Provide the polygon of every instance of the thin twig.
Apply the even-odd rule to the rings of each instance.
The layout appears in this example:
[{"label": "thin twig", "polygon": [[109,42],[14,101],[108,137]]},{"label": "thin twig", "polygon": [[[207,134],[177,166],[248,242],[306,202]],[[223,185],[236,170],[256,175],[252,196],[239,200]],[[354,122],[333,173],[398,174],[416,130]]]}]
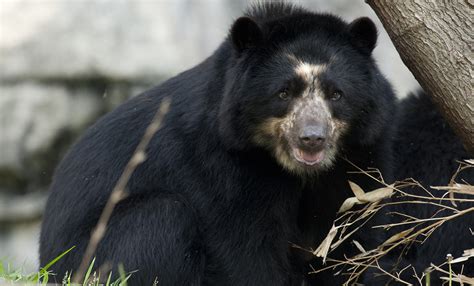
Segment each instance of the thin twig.
[{"label": "thin twig", "polygon": [[[413,179],[409,179],[389,185],[380,179],[372,175],[373,171],[365,171],[346,159],[346,161],[358,169],[358,173],[362,173],[388,188],[393,189],[394,194],[398,194],[397,198],[404,200],[387,202],[378,201],[368,204],[359,210],[348,210],[335,219],[334,223],[339,232],[339,239],[332,242],[330,247],[331,251],[338,247],[341,240],[345,240],[355,232],[348,228],[353,227],[357,230],[370,219],[377,212],[390,206],[404,204],[421,204],[434,206],[438,208],[427,218],[419,218],[394,211],[390,212],[408,220],[400,222],[375,226],[371,228],[383,228],[387,229],[396,226],[409,226],[410,228],[397,233],[375,248],[370,250],[365,250],[361,253],[349,258],[344,256],[344,260],[338,260],[328,257],[324,257],[331,265],[318,269],[312,268],[311,274],[339,267],[348,266],[343,274],[349,276],[344,285],[348,285],[357,280],[363,272],[369,268],[378,268],[383,275],[389,276],[401,283],[409,284],[401,279],[401,273],[412,265],[407,266],[398,272],[394,269],[390,271],[383,269],[378,262],[381,258],[399,247],[403,246],[403,250],[399,257],[399,261],[406,250],[415,243],[424,243],[434,231],[446,223],[456,218],[474,212],[474,206],[460,210],[454,203],[452,207],[445,204],[449,202],[462,202],[473,203],[474,199],[466,198],[455,198],[453,189],[459,185],[454,181],[461,171],[474,167],[463,162],[449,182],[449,190],[441,194],[432,192]],[[404,188],[421,188],[425,194],[421,193],[415,194],[403,191]],[[420,284],[425,275],[417,276],[416,271],[414,276]],[[457,275],[461,280],[472,279],[461,275]],[[451,211],[448,215],[439,216],[439,213]],[[473,187],[465,182],[464,189]],[[465,191],[465,196],[473,193]],[[447,187],[438,187],[441,191]],[[438,270],[443,264],[433,269]],[[420,242],[419,237],[424,237]]]},{"label": "thin twig", "polygon": [[73,283],[81,283],[87,269],[90,264],[100,242],[105,234],[107,227],[109,221],[116,205],[128,195],[126,188],[128,181],[137,167],[146,160],[146,149],[151,139],[160,128],[165,115],[169,111],[170,101],[168,98],[164,98],[161,103],[159,108],[151,122],[148,126],[136,149],[131,158],[128,162],[121,176],[113,189],[97,223],[91,234],[91,237],[82,258],[81,264],[75,273],[73,279]]}]

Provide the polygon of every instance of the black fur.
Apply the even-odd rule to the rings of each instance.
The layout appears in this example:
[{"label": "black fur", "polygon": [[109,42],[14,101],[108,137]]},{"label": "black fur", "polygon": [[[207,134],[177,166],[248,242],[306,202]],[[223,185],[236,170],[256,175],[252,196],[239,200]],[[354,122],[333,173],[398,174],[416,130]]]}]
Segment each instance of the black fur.
[{"label": "black fur", "polygon": [[236,21],[232,27],[230,32],[233,43],[238,53],[240,53],[247,49],[257,46],[261,44],[263,39],[263,35],[261,30],[257,23],[254,22],[251,18],[247,17],[241,17]]},{"label": "black fur", "polygon": [[367,54],[371,54],[376,45],[377,37],[377,30],[375,25],[370,19],[366,17],[362,17],[350,24],[349,28],[349,32],[351,35],[351,40],[353,44],[363,52]]},{"label": "black fur", "polygon": [[[139,270],[131,278],[131,285],[150,285],[156,277],[161,285],[300,285],[306,263],[290,243],[315,247],[327,232],[340,204],[350,194],[347,179],[355,181],[368,190],[377,186],[363,176],[349,175],[347,171],[355,169],[342,159],[347,158],[362,168],[375,167],[381,170],[389,181],[391,176],[390,114],[394,107],[394,97],[390,85],[380,73],[370,55],[377,33],[370,24],[357,25],[356,34],[363,36],[362,46],[354,38],[349,24],[334,16],[314,13],[285,4],[267,4],[253,8],[234,24],[228,39],[224,41],[214,54],[195,67],[128,101],[90,127],[70,151],[56,170],[44,218],[40,241],[40,258],[42,266],[73,245],[77,247],[52,267],[60,280],[64,273],[77,268],[91,232],[113,187],[164,96],[169,97],[172,103],[162,128],[151,141],[147,151],[147,160],[136,170],[128,184],[129,196],[118,205],[96,254],[96,265],[122,262],[128,271]],[[328,65],[328,71],[321,76],[327,85],[336,84],[344,91],[344,98],[331,106],[334,117],[349,121],[349,130],[340,143],[340,152],[333,168],[309,178],[302,178],[283,169],[269,152],[252,144],[251,133],[256,124],[269,117],[283,116],[289,108],[274,95],[293,71],[285,53],[291,53],[308,62]],[[325,277],[319,285],[335,285]]]},{"label": "black fur", "polygon": [[[472,154],[468,154],[463,145],[426,94],[420,91],[417,95],[412,94],[400,102],[400,110],[397,121],[398,125],[394,140],[394,149],[396,169],[395,173],[397,180],[412,178],[419,182],[437,197],[442,197],[446,192],[430,189],[430,186],[444,186],[448,185],[452,176],[459,167],[459,161],[472,158]],[[461,257],[463,250],[474,248],[474,237],[471,232],[474,222],[474,216],[469,213],[454,220],[447,222],[435,231],[423,244],[415,243],[406,251],[399,248],[379,262],[386,270],[399,271],[409,265],[413,266],[418,275],[424,272],[431,264],[439,265],[446,261],[446,255],[451,254],[455,257]],[[386,209],[383,213],[394,212],[399,212],[419,218],[429,218],[435,214],[439,207],[425,204],[399,204]],[[474,184],[474,169],[470,168],[460,173],[455,182]],[[402,272],[401,278],[415,285],[419,283],[413,276],[414,271],[411,267]],[[464,263],[463,275],[474,277],[474,262],[472,258]],[[431,284],[441,286],[440,273],[434,270],[431,275]],[[420,188],[403,189],[411,194],[426,195],[425,191]],[[388,232],[385,239],[403,230],[405,228],[395,227]],[[380,279],[368,279],[374,286],[386,281],[387,275]],[[473,207],[473,203],[458,203],[458,209],[464,209]],[[437,213],[436,217],[451,215],[452,211],[445,211]],[[401,222],[400,216],[389,217],[390,222]],[[460,273],[460,264],[453,264],[453,271]],[[450,202],[433,201],[437,203],[445,204],[452,207]],[[457,198],[469,198],[458,194]]]}]

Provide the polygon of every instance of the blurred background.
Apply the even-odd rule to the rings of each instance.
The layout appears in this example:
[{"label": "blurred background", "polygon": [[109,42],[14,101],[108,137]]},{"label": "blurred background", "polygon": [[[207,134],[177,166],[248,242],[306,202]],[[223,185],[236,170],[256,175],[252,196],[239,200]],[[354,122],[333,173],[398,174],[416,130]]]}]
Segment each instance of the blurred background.
[{"label": "blurred background", "polygon": [[[34,271],[38,266],[38,240],[42,214],[52,173],[56,165],[72,142],[99,117],[125,100],[198,63],[213,52],[226,35],[230,25],[252,1],[234,0],[46,0],[0,0],[0,259],[5,259],[17,267],[23,267],[25,271]],[[379,42],[375,52],[375,57],[383,72],[394,85],[398,96],[402,96],[418,87],[415,79],[403,64],[376,16],[362,0],[310,0],[306,1],[292,1],[315,11],[332,12],[349,21],[361,16],[370,16],[379,26]]]}]

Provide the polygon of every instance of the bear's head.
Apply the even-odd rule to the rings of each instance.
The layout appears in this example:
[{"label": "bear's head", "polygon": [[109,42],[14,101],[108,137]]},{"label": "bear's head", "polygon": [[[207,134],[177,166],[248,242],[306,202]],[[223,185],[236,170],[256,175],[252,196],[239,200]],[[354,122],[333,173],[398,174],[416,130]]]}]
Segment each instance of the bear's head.
[{"label": "bear's head", "polygon": [[236,20],[230,31],[229,44],[232,50],[229,70],[226,75],[226,85],[224,97],[219,110],[219,130],[224,142],[232,149],[263,148],[272,153],[278,163],[291,172],[305,174],[329,169],[343,150],[351,146],[372,144],[377,139],[388,120],[388,115],[380,111],[380,106],[386,104],[387,98],[393,96],[390,86],[378,70],[371,56],[377,40],[377,29],[369,18],[359,18],[348,24],[336,17],[324,14],[315,14],[301,10],[291,10],[279,15],[275,13],[262,17],[249,15]]}]

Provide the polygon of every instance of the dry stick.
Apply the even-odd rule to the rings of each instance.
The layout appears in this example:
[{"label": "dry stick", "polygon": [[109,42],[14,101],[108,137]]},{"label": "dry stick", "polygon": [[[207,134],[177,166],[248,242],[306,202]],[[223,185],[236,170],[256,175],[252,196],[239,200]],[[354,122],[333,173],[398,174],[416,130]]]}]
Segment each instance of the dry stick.
[{"label": "dry stick", "polygon": [[[474,208],[468,208],[468,209],[460,211],[459,210],[453,215],[435,219],[424,219],[418,220],[417,225],[421,224],[428,221],[439,220],[427,226],[392,245],[388,248],[368,257],[360,257],[359,259],[366,261],[370,263],[364,265],[363,263],[353,262],[351,263],[349,258],[345,261],[339,261],[335,260],[336,263],[330,266],[317,270],[314,269],[310,274],[319,272],[345,264],[352,264],[356,267],[350,275],[348,282],[356,278],[369,267],[375,267],[371,264],[375,263],[378,264],[376,260],[400,245],[405,241],[411,240],[430,229],[433,231],[441,225],[448,221],[465,214],[474,211]],[[353,163],[346,159],[346,161],[371,178],[387,187],[389,187],[400,193],[410,197],[427,199],[430,200],[435,199],[439,200],[439,199],[426,190],[430,197],[412,195],[401,191],[401,187],[394,187],[387,184],[383,181],[376,178]],[[454,199],[457,201],[473,201],[471,200]],[[385,273],[386,271],[380,267],[374,266]],[[444,208],[453,209],[443,205],[439,205]],[[361,271],[357,271],[359,267],[363,267]],[[419,183],[416,185],[424,189]],[[430,201],[429,204],[438,205]],[[453,177],[455,177],[459,170],[458,171]],[[331,259],[327,258],[329,262]]]},{"label": "dry stick", "polygon": [[[451,202],[452,200],[453,199],[447,198],[439,198],[435,196],[431,195],[431,197],[430,198],[423,196],[410,194],[403,191],[398,187],[392,186],[376,178],[372,175],[366,171],[362,169],[352,162],[346,158],[343,158],[344,160],[356,168],[363,174],[364,174],[377,182],[384,185],[385,187],[390,188],[397,192],[398,192],[403,195],[406,196],[413,198],[424,199],[428,200],[447,201]],[[457,202],[474,202],[474,199],[465,199],[455,198],[454,200]],[[415,185],[430,193],[422,185],[418,183],[418,184]]]},{"label": "dry stick", "polygon": [[[380,270],[386,275],[393,278],[394,279],[399,282],[406,285],[412,285],[412,284],[405,281],[400,278],[398,277],[400,276],[396,276],[382,268],[379,264],[377,260],[376,262],[376,268]],[[403,269],[398,273],[400,273],[406,269],[409,265]]]},{"label": "dry stick", "polygon": [[[462,214],[458,213],[454,215],[449,216],[442,220],[441,219],[433,224],[429,225],[414,233],[408,236],[404,239],[402,239],[390,246],[386,249],[381,251],[373,256],[367,257],[366,261],[369,262],[360,271],[356,273],[355,270],[351,275],[348,282],[356,278],[369,267],[367,266],[370,265],[377,261],[377,259],[383,256],[405,242],[411,240],[415,238],[426,231],[433,228],[438,228],[442,224],[457,217]],[[346,264],[346,262],[341,262],[337,265]],[[365,259],[363,256],[361,259]]]},{"label": "dry stick", "polygon": [[80,283],[88,267],[89,266],[99,244],[105,234],[108,223],[115,207],[119,202],[127,196],[126,186],[132,174],[139,165],[146,160],[146,149],[150,141],[154,135],[160,128],[164,117],[168,111],[170,105],[170,101],[168,98],[164,98],[159,108],[151,122],[148,126],[136,149],[131,158],[128,162],[121,176],[113,189],[97,223],[91,234],[91,237],[85,251],[80,265],[73,278],[73,283]]},{"label": "dry stick", "polygon": [[[413,239],[415,238],[422,233],[432,228],[437,228],[441,225],[447,221],[459,216],[460,214],[450,216],[445,219],[447,220],[441,220],[434,223],[425,227],[418,231],[408,236],[404,239],[399,240],[397,243],[395,243],[387,249],[382,251],[379,253],[375,255],[368,258],[369,262],[367,265],[370,265],[379,258],[383,256],[387,253],[391,251],[395,248],[404,243],[404,241]],[[349,282],[354,279],[355,279],[363,272],[368,268],[368,266],[364,266],[359,272],[355,273],[355,269],[348,281]],[[379,269],[383,271],[383,269],[379,268]]]},{"label": "dry stick", "polygon": [[[446,218],[446,220],[441,220],[434,223],[425,227],[388,247],[388,248],[368,257],[360,257],[348,258],[344,261],[335,260],[328,258],[328,261],[336,262],[334,264],[317,270],[313,269],[314,270],[308,274],[311,274],[321,272],[332,268],[347,264],[356,266],[356,268],[350,275],[348,282],[349,282],[355,279],[363,272],[369,267],[373,267],[377,268],[382,271],[385,272],[381,267],[374,266],[373,263],[377,263],[377,259],[378,259],[402,244],[407,240],[410,240],[416,237],[422,233],[432,228],[438,228],[439,226],[447,221],[459,216],[461,214],[456,214]],[[368,263],[359,262],[355,262],[359,260],[365,261]],[[359,270],[360,267],[363,270]]]},{"label": "dry stick", "polygon": [[406,205],[404,204],[414,204],[431,205],[439,207],[445,209],[450,210],[457,213],[458,209],[450,207],[445,205],[427,201],[397,201],[395,202],[389,202],[384,204],[383,206]]},{"label": "dry stick", "polygon": [[373,226],[373,228],[384,228],[397,226],[404,225],[415,224],[433,221],[451,220],[455,218],[466,214],[467,213],[474,212],[474,207],[472,207],[459,211],[454,214],[449,216],[439,217],[435,217],[424,219],[418,219],[415,221],[405,221],[397,223],[388,224]]}]

